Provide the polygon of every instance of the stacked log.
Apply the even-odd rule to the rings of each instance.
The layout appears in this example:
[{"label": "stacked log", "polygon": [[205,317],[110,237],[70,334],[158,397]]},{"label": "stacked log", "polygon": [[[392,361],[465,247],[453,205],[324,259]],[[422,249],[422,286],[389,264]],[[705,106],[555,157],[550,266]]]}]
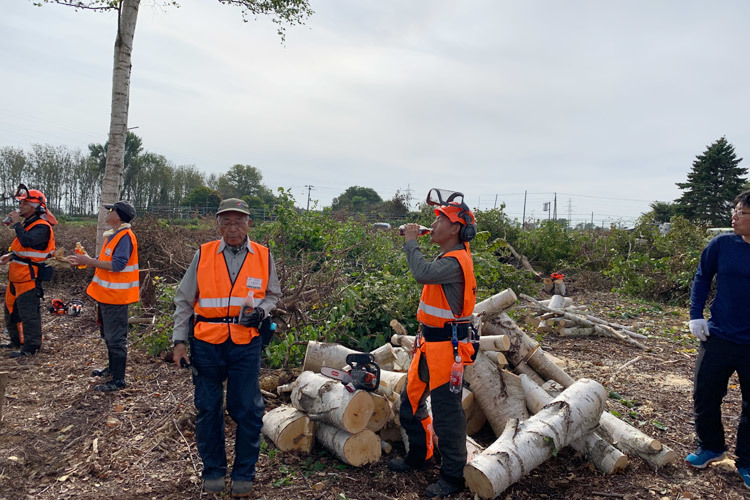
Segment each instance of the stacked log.
[{"label": "stacked log", "polygon": [[[628,464],[628,457],[637,456],[658,468],[675,462],[679,457],[668,447],[605,411],[606,392],[599,383],[585,379],[576,381],[564,371],[562,362],[549,355],[509,317],[505,310],[515,305],[515,294],[505,291],[477,305],[472,321],[482,334],[479,341],[480,350],[474,364],[465,368],[462,404],[467,420],[467,448],[470,452],[465,477],[470,488],[479,498],[495,498],[511,484],[564,446],[570,445],[606,475],[623,470]],[[390,323],[395,331],[390,344],[372,351],[389,369],[381,369],[381,387],[374,393],[359,391],[349,394],[341,383],[315,373],[321,366],[344,367],[346,355],[355,352],[342,346],[310,342],[303,366],[306,370],[291,387],[291,399],[295,409],[309,418],[317,440],[348,464],[358,466],[378,460],[381,453],[391,449],[388,441],[402,440],[408,446],[398,418],[400,394],[404,389],[408,364],[416,339],[395,319]],[[555,295],[547,303],[530,299],[537,312],[536,319],[556,332],[565,333],[585,329],[638,342],[628,329],[582,313],[567,297]],[[484,451],[470,438],[487,422],[498,439]],[[552,381],[566,390],[556,394],[548,387]],[[296,428],[309,429],[300,422]]]}]

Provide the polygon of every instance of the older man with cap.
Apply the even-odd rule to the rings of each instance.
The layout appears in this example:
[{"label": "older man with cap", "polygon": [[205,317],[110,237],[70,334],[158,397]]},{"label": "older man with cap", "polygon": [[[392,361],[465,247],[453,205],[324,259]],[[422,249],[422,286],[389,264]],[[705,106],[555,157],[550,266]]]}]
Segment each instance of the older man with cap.
[{"label": "older man with cap", "polygon": [[41,347],[42,341],[40,301],[43,296],[42,281],[51,278],[52,269],[45,266],[44,261],[55,251],[55,240],[52,228],[57,222],[53,215],[47,210],[46,197],[40,190],[30,190],[20,184],[14,198],[19,202],[18,210],[10,212],[7,217],[9,223],[15,232],[15,237],[11,245],[9,253],[0,257],[0,265],[9,264],[8,275],[9,281],[5,296],[5,324],[10,336],[10,343],[5,346],[14,349],[9,357],[16,358],[35,354]]},{"label": "older man with cap", "polygon": [[138,243],[129,223],[135,217],[135,209],[127,201],[119,201],[111,205],[104,204],[104,209],[108,211],[104,220],[110,227],[103,235],[105,239],[98,258],[92,258],[87,253],[70,255],[67,260],[73,266],[84,265],[96,268],[93,279],[86,291],[97,302],[97,321],[100,327],[100,333],[106,344],[108,352],[108,367],[93,370],[91,376],[105,377],[109,380],[94,387],[94,391],[109,392],[120,390],[126,386],[125,377],[127,355],[128,306],[139,301],[139,282]]},{"label": "older man with cap", "polygon": [[[227,467],[224,428],[224,383],[226,380],[226,406],[229,414],[236,423],[235,456],[231,474],[233,497],[247,497],[251,493],[259,451],[264,404],[259,385],[262,343],[259,329],[280,298],[281,292],[273,259],[268,248],[250,240],[247,234],[251,223],[249,207],[243,200],[232,198],[222,201],[217,212],[217,225],[221,239],[203,244],[195,255],[176,292],[173,335],[174,361],[177,366],[192,364],[195,393],[197,447],[203,461],[203,488],[206,493],[219,493],[224,490]],[[185,342],[190,338],[191,354],[188,358]]]}]

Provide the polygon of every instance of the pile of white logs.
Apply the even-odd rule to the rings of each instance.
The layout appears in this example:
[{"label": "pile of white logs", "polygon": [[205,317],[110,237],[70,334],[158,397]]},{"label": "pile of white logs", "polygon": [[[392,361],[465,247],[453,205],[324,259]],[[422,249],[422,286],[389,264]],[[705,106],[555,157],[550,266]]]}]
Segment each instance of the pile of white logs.
[{"label": "pile of white logs", "polygon": [[[636,455],[657,469],[679,459],[671,449],[606,411],[607,393],[600,383],[587,379],[574,380],[504,312],[516,304],[516,295],[510,290],[506,290],[475,306],[476,324],[481,328],[480,351],[474,364],[466,368],[463,404],[467,419],[467,435],[473,435],[488,422],[498,439],[485,450],[469,437],[467,441],[468,462],[463,472],[468,486],[479,498],[495,498],[520,478],[568,444],[588,459],[603,473],[612,474],[628,466],[628,456]],[[382,452],[390,452],[390,442],[401,440],[408,446],[398,422],[399,394],[404,386],[414,337],[407,334],[395,320],[392,324],[397,333],[388,344],[372,352],[381,367],[381,387],[375,392],[347,392],[343,384],[318,374],[322,366],[343,368],[347,354],[355,352],[337,344],[309,343],[301,375],[284,390],[291,390],[291,406],[283,406],[265,414],[263,432],[279,449],[309,452],[315,438],[347,464],[359,466],[378,461]],[[564,313],[564,306],[553,303],[555,314]]]}]

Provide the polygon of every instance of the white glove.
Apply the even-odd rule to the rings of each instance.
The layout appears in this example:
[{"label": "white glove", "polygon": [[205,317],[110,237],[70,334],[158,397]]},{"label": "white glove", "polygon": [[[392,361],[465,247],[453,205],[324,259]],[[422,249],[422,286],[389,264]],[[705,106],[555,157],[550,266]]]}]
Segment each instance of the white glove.
[{"label": "white glove", "polygon": [[689,328],[691,333],[701,341],[705,342],[710,335],[707,322],[705,319],[701,318],[702,319],[694,319],[689,321]]}]

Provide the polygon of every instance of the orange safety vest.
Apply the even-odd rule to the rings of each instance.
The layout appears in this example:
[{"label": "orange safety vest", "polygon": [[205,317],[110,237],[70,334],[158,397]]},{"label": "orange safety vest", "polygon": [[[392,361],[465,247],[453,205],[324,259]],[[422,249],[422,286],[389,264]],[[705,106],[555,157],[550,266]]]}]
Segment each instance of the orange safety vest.
[{"label": "orange safety vest", "polygon": [[130,257],[123,269],[117,272],[100,268],[96,268],[94,276],[87,289],[87,294],[100,303],[118,305],[132,304],[139,301],[139,279],[138,246],[135,235],[129,227],[119,231],[107,241],[103,245],[98,257],[99,261],[111,262],[116,246],[125,235],[129,235],[133,246]]},{"label": "orange safety vest", "polygon": [[[12,256],[9,262],[8,278],[11,285],[6,288],[6,306],[12,314],[16,297],[36,287],[36,280],[38,273],[39,267],[29,263],[40,263],[47,259],[55,250],[55,243],[54,234],[51,224],[47,221],[40,218],[35,221],[24,228],[27,231],[36,226],[41,224],[46,225],[50,228],[50,237],[47,246],[44,250],[38,250],[31,248],[22,246],[17,237],[13,240],[10,248]],[[16,259],[16,257],[24,259],[24,261]],[[32,276],[32,267],[34,273]]]},{"label": "orange safety vest", "polygon": [[445,296],[442,285],[438,284],[428,284],[424,285],[417,314],[417,320],[430,327],[443,328],[447,322],[467,320],[474,310],[476,299],[476,281],[473,269],[473,263],[470,252],[466,249],[449,251],[439,258],[453,257],[457,259],[461,267],[464,277],[464,293],[462,310],[459,316],[454,315]]},{"label": "orange safety vest", "polygon": [[249,240],[249,248],[237,277],[233,283],[230,278],[223,252],[218,251],[221,239],[201,245],[197,270],[198,297],[194,305],[195,322],[194,329],[194,338],[214,344],[224,343],[230,335],[234,344],[247,344],[260,333],[256,328],[239,325],[236,321],[249,291],[252,291],[256,303],[265,296],[269,278],[269,252],[268,248]]}]

